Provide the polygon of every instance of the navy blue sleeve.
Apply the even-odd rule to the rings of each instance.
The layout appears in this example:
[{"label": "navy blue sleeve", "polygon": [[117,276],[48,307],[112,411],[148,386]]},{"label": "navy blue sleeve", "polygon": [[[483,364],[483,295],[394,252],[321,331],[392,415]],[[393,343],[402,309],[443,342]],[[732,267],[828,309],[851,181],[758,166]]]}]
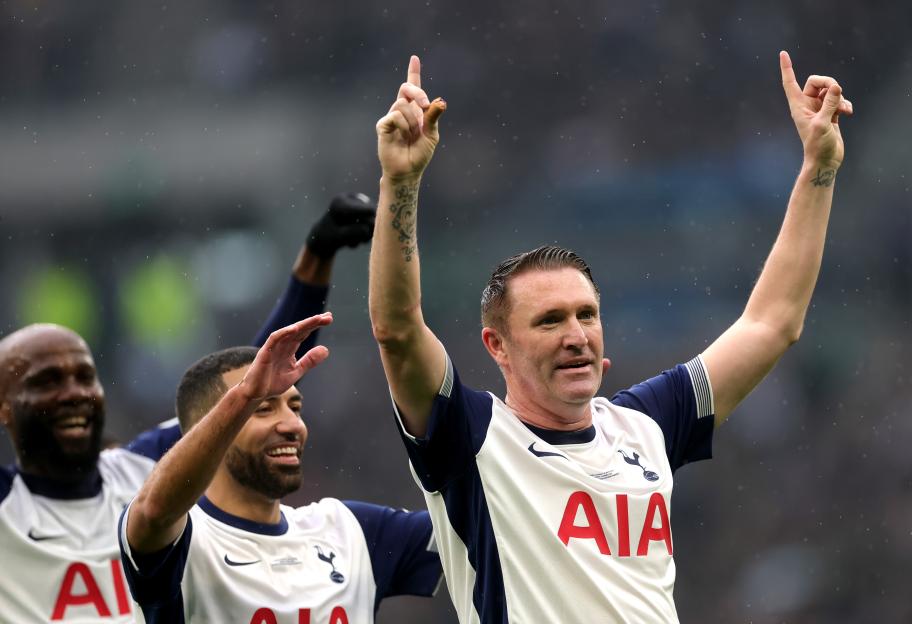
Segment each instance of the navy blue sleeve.
[{"label": "navy blue sleeve", "polygon": [[0,466],[0,502],[2,502],[8,495],[11,489],[13,480],[15,473],[14,469],[11,467]]},{"label": "navy blue sleeve", "polygon": [[375,612],[382,598],[399,595],[433,596],[443,573],[432,531],[432,527],[428,511],[413,512],[356,501],[342,501],[358,520],[364,533],[370,555],[376,587]]},{"label": "navy blue sleeve", "polygon": [[131,559],[126,550],[124,542],[125,538],[124,521],[128,507],[120,515],[118,526],[118,534],[122,565],[132,597],[140,605],[147,624],[180,624],[185,621],[181,585],[189,551],[192,534],[192,523],[189,516],[183,533],[176,543],[158,552],[143,554],[133,553]]},{"label": "navy blue sleeve", "polygon": [[[253,342],[253,346],[262,346],[271,333],[276,330],[308,317],[322,313],[325,307],[329,288],[325,286],[317,286],[301,282],[292,274],[284,292],[277,302],[266,321],[257,334]],[[306,339],[297,352],[297,357],[300,357],[316,344],[317,332],[315,331]]]},{"label": "navy blue sleeve", "polygon": [[[693,361],[663,372],[659,375],[618,393],[610,399],[613,404],[633,409],[648,415],[660,426],[665,438],[666,453],[673,471],[686,463],[711,458],[714,420],[711,410],[711,402],[707,399],[709,387],[701,364],[693,365]],[[699,377],[694,384],[691,380],[691,371]],[[695,391],[695,386],[707,391]]]},{"label": "navy blue sleeve", "polygon": [[446,378],[440,393],[435,397],[428,423],[427,431],[424,437],[414,438],[405,431],[398,416],[396,420],[413,467],[424,489],[430,492],[440,491],[449,483],[462,475],[474,465],[474,460],[484,441],[492,414],[493,399],[489,394],[472,390],[461,384],[458,374],[448,360]]},{"label": "navy blue sleeve", "polygon": [[136,453],[157,461],[181,438],[181,431],[176,419],[172,419],[151,430],[144,431],[125,446],[126,450]]}]

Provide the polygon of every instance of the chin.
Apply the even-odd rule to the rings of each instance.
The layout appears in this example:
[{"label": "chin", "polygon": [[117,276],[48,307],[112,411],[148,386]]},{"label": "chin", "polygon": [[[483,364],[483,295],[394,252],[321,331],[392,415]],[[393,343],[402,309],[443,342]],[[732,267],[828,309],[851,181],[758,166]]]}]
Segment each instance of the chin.
[{"label": "chin", "polygon": [[589,383],[583,384],[575,384],[561,388],[556,393],[564,402],[572,404],[581,404],[588,403],[596,394],[599,386]]}]

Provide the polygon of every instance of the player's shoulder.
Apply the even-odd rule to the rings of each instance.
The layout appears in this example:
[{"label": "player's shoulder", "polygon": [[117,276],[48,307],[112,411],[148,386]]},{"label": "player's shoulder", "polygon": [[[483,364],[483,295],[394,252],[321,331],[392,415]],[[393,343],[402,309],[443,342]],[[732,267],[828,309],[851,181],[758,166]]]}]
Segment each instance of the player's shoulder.
[{"label": "player's shoulder", "polygon": [[646,432],[661,434],[661,429],[654,419],[647,414],[634,408],[618,404],[604,397],[594,397],[591,402],[593,423],[615,431],[624,431],[629,433]]},{"label": "player's shoulder", "polygon": [[155,466],[155,462],[147,457],[122,448],[111,448],[101,452],[98,462],[98,468],[103,480],[107,484],[121,486],[132,489],[134,491],[140,487]]},{"label": "player's shoulder", "polygon": [[172,418],[161,423],[155,427],[142,432],[124,447],[131,452],[144,456],[154,461],[158,461],[181,437],[181,431],[177,418]]},{"label": "player's shoulder", "polygon": [[349,520],[351,513],[342,501],[332,497],[328,497],[297,507],[283,505],[279,508],[289,521],[299,526],[311,526],[322,523],[335,524]]},{"label": "player's shoulder", "polygon": [[336,498],[324,498],[299,507],[292,507],[282,506],[281,510],[288,522],[291,532],[302,534],[308,534],[332,541],[347,540],[363,533],[361,520],[346,504]]}]

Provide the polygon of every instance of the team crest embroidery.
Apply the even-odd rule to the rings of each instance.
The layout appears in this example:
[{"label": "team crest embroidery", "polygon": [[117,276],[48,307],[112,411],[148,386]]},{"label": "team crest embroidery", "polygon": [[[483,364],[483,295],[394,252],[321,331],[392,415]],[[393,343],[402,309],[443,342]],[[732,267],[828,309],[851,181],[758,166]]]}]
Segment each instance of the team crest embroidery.
[{"label": "team crest embroidery", "polygon": [[344,575],[336,570],[333,561],[337,555],[333,552],[331,550],[328,556],[324,554],[320,546],[315,546],[318,558],[323,561],[330,564],[332,566],[332,570],[330,573],[330,579],[336,583],[343,583],[345,579]]},{"label": "team crest embroidery", "polygon": [[643,471],[643,475],[646,480],[652,482],[659,480],[659,475],[655,472],[648,470],[640,464],[640,455],[634,451],[632,459],[624,450],[620,449],[618,451],[623,457],[626,463],[637,466]]}]

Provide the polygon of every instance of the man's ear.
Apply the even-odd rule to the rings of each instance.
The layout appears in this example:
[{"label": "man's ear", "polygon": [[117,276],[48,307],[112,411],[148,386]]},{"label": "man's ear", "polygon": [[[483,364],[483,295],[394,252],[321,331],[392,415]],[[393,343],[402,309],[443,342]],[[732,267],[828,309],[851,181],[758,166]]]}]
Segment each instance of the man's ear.
[{"label": "man's ear", "polygon": [[503,368],[508,361],[508,357],[505,348],[505,342],[501,333],[496,329],[489,327],[482,328],[482,340],[485,347],[491,356],[495,361],[499,367]]}]

